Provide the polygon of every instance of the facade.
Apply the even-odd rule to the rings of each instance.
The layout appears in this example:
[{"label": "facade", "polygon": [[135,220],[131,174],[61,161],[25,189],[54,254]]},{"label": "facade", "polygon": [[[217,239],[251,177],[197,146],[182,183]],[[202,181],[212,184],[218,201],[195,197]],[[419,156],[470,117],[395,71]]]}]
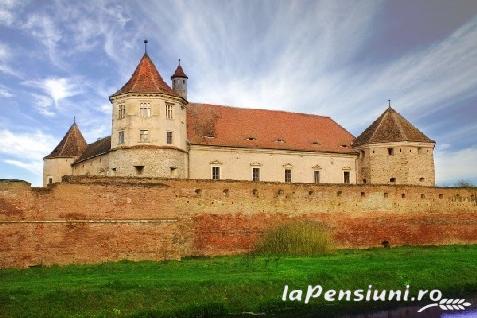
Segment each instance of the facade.
[{"label": "facade", "polygon": [[145,53],[128,82],[110,97],[112,108],[112,134],[91,144],[86,143],[76,123],[72,125],[62,140],[52,153],[44,158],[44,185],[61,181],[63,175],[89,175],[153,177],[191,179],[220,179],[304,183],[349,183],[434,185],[434,172],[433,149],[436,144],[390,107],[369,127],[357,138],[330,118],[317,115],[260,109],[247,109],[227,106],[193,103],[187,100],[187,77],[180,63],[171,77],[172,88],[161,77],[150,57]]}]

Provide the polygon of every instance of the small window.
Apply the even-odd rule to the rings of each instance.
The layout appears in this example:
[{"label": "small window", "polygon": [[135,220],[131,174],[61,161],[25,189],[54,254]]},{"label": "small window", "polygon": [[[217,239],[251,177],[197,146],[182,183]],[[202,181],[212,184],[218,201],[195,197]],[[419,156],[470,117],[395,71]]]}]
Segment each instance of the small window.
[{"label": "small window", "polygon": [[287,183],[291,183],[292,179],[292,171],[289,169],[285,169],[285,182]]},{"label": "small window", "polygon": [[366,184],[367,182],[367,180],[365,179],[363,179],[363,184]]},{"label": "small window", "polygon": [[172,144],[173,142],[173,132],[169,131],[167,132],[166,133],[166,143],[168,144]]},{"label": "small window", "polygon": [[403,192],[401,195],[401,199],[402,197],[404,199],[406,196]]},{"label": "small window", "polygon": [[171,119],[172,121],[174,114],[173,114],[174,112],[174,105],[172,104],[166,103],[166,117],[167,119]]},{"label": "small window", "polygon": [[362,150],[360,152],[361,159],[364,159],[365,157],[365,152],[366,151]]},{"label": "small window", "polygon": [[177,167],[170,167],[170,176],[172,177],[176,177],[177,173]]},{"label": "small window", "polygon": [[418,154],[422,154],[423,152],[423,148],[419,147],[418,146],[418,150],[417,148],[418,152],[417,150]]},{"label": "small window", "polygon": [[260,168],[258,168],[254,167],[252,170],[252,180],[255,181],[260,181]]},{"label": "small window", "polygon": [[394,155],[394,149],[392,148],[387,148],[388,152],[389,157],[390,156]]},{"label": "small window", "polygon": [[421,194],[421,199],[425,199],[425,194]]},{"label": "small window", "polygon": [[365,192],[361,192],[361,198],[365,198],[366,196]]},{"label": "small window", "polygon": [[140,103],[140,116],[143,118],[147,118],[151,117],[151,108],[150,103]]},{"label": "small window", "polygon": [[122,119],[125,118],[126,112],[125,105],[123,104],[119,104],[118,107],[118,119]]},{"label": "small window", "polygon": [[384,193],[384,198],[388,198],[388,193]]},{"label": "small window", "polygon": [[319,184],[320,182],[320,171],[316,171],[315,169],[314,174],[314,182],[315,184]]},{"label": "small window", "polygon": [[394,184],[395,182],[396,184],[396,179],[397,178],[394,177],[390,178],[390,183]]},{"label": "small window", "polygon": [[215,180],[220,180],[220,167],[212,167],[212,179]]},{"label": "small window", "polygon": [[48,184],[52,184],[53,183],[53,179],[50,175],[48,178]]},{"label": "small window", "polygon": [[443,194],[439,194],[439,199],[443,199]]},{"label": "small window", "polygon": [[142,142],[149,142],[149,131],[147,130],[140,130],[140,136],[139,141]]},{"label": "small window", "polygon": [[420,178],[419,179],[420,182],[424,182],[425,180],[426,179],[422,177]]},{"label": "small window", "polygon": [[144,170],[144,166],[134,166],[136,171],[136,175],[142,175]]},{"label": "small window", "polygon": [[125,140],[125,135],[124,131],[119,131],[118,136],[118,144],[124,144]]},{"label": "small window", "polygon": [[246,140],[251,141],[257,140],[256,139],[256,138],[252,136],[250,136],[246,138]]},{"label": "small window", "polygon": [[344,174],[344,182],[345,184],[349,184],[350,182],[350,173],[349,171],[345,171]]},{"label": "small window", "polygon": [[185,80],[183,78],[182,83],[183,84],[185,84]]}]

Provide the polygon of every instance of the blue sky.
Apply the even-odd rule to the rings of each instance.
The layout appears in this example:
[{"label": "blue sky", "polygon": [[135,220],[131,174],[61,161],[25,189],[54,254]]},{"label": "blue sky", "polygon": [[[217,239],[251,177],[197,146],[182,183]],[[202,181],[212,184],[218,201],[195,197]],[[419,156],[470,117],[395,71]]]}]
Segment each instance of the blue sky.
[{"label": "blue sky", "polygon": [[331,116],[356,136],[384,110],[389,98],[395,108],[429,136],[437,141],[436,154],[437,182],[443,186],[464,178],[477,184],[477,1],[408,0],[396,1],[142,1],[0,1],[0,178],[21,178],[39,186],[41,181],[42,157],[48,154],[63,136],[75,116],[88,142],[110,134],[111,108],[108,99],[130,76],[143,53],[143,38],[149,39],[148,50],[164,79],[168,81],[180,58],[189,79],[189,100],[254,108],[278,109]]}]

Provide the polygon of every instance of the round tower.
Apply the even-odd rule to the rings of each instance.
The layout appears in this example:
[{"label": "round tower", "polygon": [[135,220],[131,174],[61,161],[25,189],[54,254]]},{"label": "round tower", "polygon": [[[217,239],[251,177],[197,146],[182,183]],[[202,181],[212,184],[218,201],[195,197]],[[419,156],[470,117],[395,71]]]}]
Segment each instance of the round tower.
[{"label": "round tower", "polygon": [[174,73],[171,77],[172,83],[172,90],[177,94],[183,98],[187,100],[187,82],[188,78],[186,74],[185,74],[181,65],[180,64],[180,59],[177,67]]},{"label": "round tower", "polygon": [[186,100],[167,85],[162,78],[146,50],[130,79],[123,87],[110,97],[113,108],[111,147],[108,175],[125,176],[184,178],[188,178],[188,155],[186,121]]},{"label": "round tower", "polygon": [[406,184],[426,186],[435,186],[435,176],[433,152],[436,143],[426,136],[389,105],[385,112],[357,137],[353,143],[353,148],[359,152],[359,156],[357,160],[358,174],[358,183],[381,184]]}]

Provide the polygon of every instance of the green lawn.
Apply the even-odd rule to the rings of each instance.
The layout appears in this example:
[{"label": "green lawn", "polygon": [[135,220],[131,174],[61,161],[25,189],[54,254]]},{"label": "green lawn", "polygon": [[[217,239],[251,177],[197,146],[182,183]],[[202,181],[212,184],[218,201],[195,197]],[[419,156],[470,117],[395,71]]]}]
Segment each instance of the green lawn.
[{"label": "green lawn", "polygon": [[[41,268],[0,270],[0,317],[60,317],[64,316],[85,317],[97,316],[102,317],[128,316],[141,317],[195,317],[247,312],[266,312],[303,309],[305,306],[280,300],[284,285],[305,289],[308,284],[321,284],[324,288],[341,289],[367,288],[370,283],[379,288],[398,289],[408,284],[414,289],[441,289],[446,297],[454,294],[458,296],[477,292],[477,245],[420,248],[408,247],[384,249],[340,251],[330,256],[316,257],[285,257],[277,258],[236,256],[193,259],[163,262],[123,262],[88,265]],[[343,303],[329,303],[325,306],[319,301],[305,307],[309,310],[318,308],[332,313],[345,309]]]}]

